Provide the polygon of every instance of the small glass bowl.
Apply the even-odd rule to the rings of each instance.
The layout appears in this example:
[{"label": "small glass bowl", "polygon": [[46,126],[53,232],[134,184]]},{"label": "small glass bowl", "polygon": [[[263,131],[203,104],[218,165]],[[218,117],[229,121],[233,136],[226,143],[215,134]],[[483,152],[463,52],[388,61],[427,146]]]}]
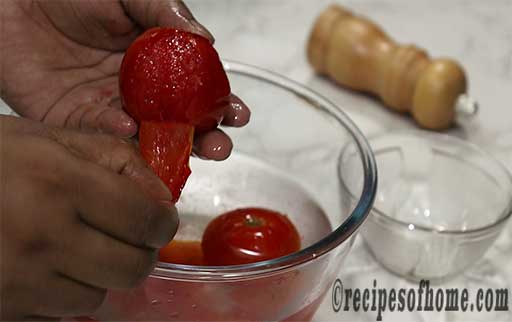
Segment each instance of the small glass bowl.
[{"label": "small glass bowl", "polygon": [[[472,144],[450,136],[423,131],[407,131],[380,135],[369,140],[374,153],[379,171],[379,186],[372,214],[361,231],[365,241],[375,258],[390,271],[415,281],[426,279],[439,282],[461,272],[482,257],[500,233],[511,214],[512,188],[511,176],[503,165]],[[345,187],[355,195],[361,190],[360,173],[352,171],[351,163],[357,161],[354,146],[348,145],[343,154],[340,171]]]},{"label": "small glass bowl", "polygon": [[[246,265],[213,267],[180,265],[159,263],[150,276],[139,288],[127,291],[110,291],[102,307],[93,318],[100,320],[191,321],[304,321],[310,320],[330,287],[351,247],[356,232],[369,213],[375,196],[377,175],[374,158],[364,137],[348,117],[334,105],[309,89],[273,73],[239,63],[224,62],[233,92],[240,96],[252,109],[251,122],[242,129],[224,129],[232,137],[235,148],[230,158],[222,163],[195,159],[191,161],[192,174],[177,205],[180,215],[180,227],[176,238],[183,240],[199,240],[207,223],[216,216],[228,210],[243,207],[266,207],[286,214],[298,229],[302,242],[302,250],[284,257]],[[340,154],[344,146],[351,142],[356,146],[357,161],[352,162],[353,170],[361,174],[362,189],[353,202],[343,187],[337,172]]]}]

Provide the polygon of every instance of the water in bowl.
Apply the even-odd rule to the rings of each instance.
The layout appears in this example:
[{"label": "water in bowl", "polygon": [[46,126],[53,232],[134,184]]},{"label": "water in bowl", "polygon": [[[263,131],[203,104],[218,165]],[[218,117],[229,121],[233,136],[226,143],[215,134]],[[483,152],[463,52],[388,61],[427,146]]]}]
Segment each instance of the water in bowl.
[{"label": "water in bowl", "polygon": [[211,220],[222,213],[239,208],[252,207],[259,207],[271,209],[287,215],[299,231],[303,248],[309,246],[324,237],[332,231],[332,226],[325,212],[303,185],[283,171],[261,161],[242,154],[234,153],[227,160],[220,162],[200,160],[195,158],[191,160],[192,174],[189,179],[177,207],[180,214],[180,227],[176,238],[182,240],[201,240],[203,231]]}]

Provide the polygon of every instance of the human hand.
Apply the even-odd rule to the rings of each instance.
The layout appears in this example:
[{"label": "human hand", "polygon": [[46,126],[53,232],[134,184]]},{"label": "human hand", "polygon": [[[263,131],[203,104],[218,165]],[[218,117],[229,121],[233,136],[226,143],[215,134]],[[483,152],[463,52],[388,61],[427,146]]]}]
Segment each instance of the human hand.
[{"label": "human hand", "polygon": [[[138,35],[146,29],[157,26],[173,27],[200,34],[213,41],[208,31],[196,21],[183,2],[179,0],[126,0],[56,1],[3,0],[4,31],[0,47],[2,51],[0,88],[4,99],[18,114],[53,125],[63,127],[94,129],[122,137],[132,137],[137,131],[137,125],[121,108],[118,90],[118,71],[125,50]],[[195,138],[194,152],[199,156],[220,160],[228,156],[232,148],[232,141],[219,129],[201,134]],[[248,122],[250,113],[244,103],[234,95],[228,100],[223,126],[243,126]]]},{"label": "human hand", "polygon": [[151,272],[158,258],[158,250],[171,240],[177,230],[178,220],[175,208],[169,203],[170,193],[160,180],[153,174],[130,143],[121,139],[101,134],[86,134],[71,130],[49,128],[41,123],[18,118],[4,116],[0,118],[1,140],[1,178],[0,273],[1,320],[55,318],[91,314],[102,303],[107,289],[130,288],[138,284]]}]

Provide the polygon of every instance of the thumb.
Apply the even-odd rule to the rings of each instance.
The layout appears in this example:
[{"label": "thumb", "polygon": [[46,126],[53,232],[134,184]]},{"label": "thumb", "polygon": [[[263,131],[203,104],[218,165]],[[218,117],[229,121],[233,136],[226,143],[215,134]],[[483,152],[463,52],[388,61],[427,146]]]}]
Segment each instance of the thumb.
[{"label": "thumb", "polygon": [[171,207],[172,196],[169,190],[161,180],[154,174],[145,161],[140,155],[137,148],[133,142],[104,134],[94,133],[87,133],[70,130],[57,130],[53,132],[53,138],[77,156],[121,175],[126,176],[135,181],[150,197]]},{"label": "thumb", "polygon": [[154,27],[171,27],[198,34],[208,39],[213,43],[214,39],[211,33],[202,25],[197,21],[182,0],[121,0],[127,14],[139,25],[146,29]]}]

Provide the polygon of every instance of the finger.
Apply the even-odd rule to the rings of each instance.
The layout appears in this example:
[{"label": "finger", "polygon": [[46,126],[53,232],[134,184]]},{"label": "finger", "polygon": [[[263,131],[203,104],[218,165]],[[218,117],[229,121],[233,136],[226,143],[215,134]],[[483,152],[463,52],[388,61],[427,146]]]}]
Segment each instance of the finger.
[{"label": "finger", "polygon": [[150,273],[153,269],[158,259],[158,250],[136,247],[122,242],[94,229],[86,224],[78,224],[79,227],[72,238],[66,246],[63,256],[60,257],[60,261],[58,264],[59,272],[76,280],[86,284],[101,288],[118,289],[133,288],[142,282]]},{"label": "finger", "polygon": [[[67,128],[76,129],[92,130],[112,134],[121,137],[130,137],[135,135],[137,131],[137,123],[123,111],[121,107],[118,90],[118,82],[117,77],[108,77],[110,78],[90,84],[80,86],[73,90],[59,101],[48,113],[45,118],[45,123],[61,126],[63,125]],[[112,66],[118,66],[117,62]]]},{"label": "finger", "polygon": [[169,203],[159,202],[147,194],[134,180],[90,162],[83,162],[75,161],[71,167],[72,171],[64,178],[73,178],[65,184],[68,188],[68,196],[83,221],[97,229],[122,241],[140,247],[160,248],[166,245],[176,233],[178,225],[178,218],[175,207]]},{"label": "finger", "polygon": [[86,130],[96,130],[100,132],[114,135],[123,138],[128,138],[134,136],[137,132],[137,123],[121,109],[117,109],[105,104],[86,104],[77,108],[69,118],[67,124],[68,127],[74,127]]},{"label": "finger", "polygon": [[148,166],[134,146],[130,141],[125,140],[102,134],[84,133],[73,131],[58,131],[54,133],[54,138],[60,143],[67,147],[79,157],[92,162],[114,172],[126,176],[134,181],[150,196],[155,200],[167,204],[172,198],[170,191]]},{"label": "finger", "polygon": [[80,193],[76,203],[82,219],[94,227],[123,241],[136,246],[142,246],[154,248],[160,248],[166,245],[176,234],[179,222],[175,208],[171,204],[165,205],[150,198],[131,180],[121,176],[117,176],[108,172],[97,171],[86,174],[91,178],[82,178],[77,189]]},{"label": "finger", "polygon": [[175,235],[179,224],[177,213],[173,205],[155,201],[139,188],[134,181],[123,176],[116,175],[111,172],[99,171],[84,171],[84,176],[78,180],[76,189],[78,193],[76,197],[76,205],[83,220],[94,227],[123,241],[136,246],[144,246],[154,248],[160,248],[166,245]]},{"label": "finger", "polygon": [[213,43],[214,39],[210,32],[195,19],[190,11],[183,1],[179,0],[156,0],[152,1],[138,0],[122,0],[122,2],[128,15],[134,19],[137,23],[146,29],[154,27],[171,27],[198,34],[208,39]]},{"label": "finger", "polygon": [[224,132],[218,129],[212,131],[200,134],[194,139],[194,145],[193,150],[195,155],[201,158],[220,161],[226,159],[230,155],[233,145],[231,139]]},{"label": "finger", "polygon": [[95,120],[91,120],[91,124],[95,124],[101,132],[107,133],[123,138],[129,138],[135,136],[137,132],[137,125],[135,121],[122,110],[111,108],[107,108],[104,112],[98,115]]},{"label": "finger", "polygon": [[[81,283],[59,274],[55,274],[39,291],[44,294],[38,295],[38,301],[39,305],[34,315],[40,318],[47,317],[68,317],[92,314],[100,307],[104,300],[106,295],[106,290]],[[51,294],[45,294],[48,290],[52,290]],[[58,320],[59,319],[51,318],[50,319]]]},{"label": "finger", "polygon": [[38,1],[37,6],[45,13],[45,18],[50,19],[52,24],[61,32],[70,38],[86,46],[100,48],[110,50],[121,50],[126,48],[133,40],[139,32],[136,25],[124,13],[122,5],[117,1]]},{"label": "finger", "polygon": [[48,132],[48,126],[42,123],[28,118],[20,117],[9,115],[2,115],[0,128],[2,131],[0,135],[2,135],[2,139],[6,139],[13,135],[19,136],[23,134],[30,134],[38,136],[42,136],[46,137]]},{"label": "finger", "polygon": [[251,113],[249,109],[245,103],[239,98],[235,95],[231,94],[228,100],[228,108],[226,108],[226,112],[223,119],[222,124],[227,126],[240,127],[244,126],[249,122]]}]

